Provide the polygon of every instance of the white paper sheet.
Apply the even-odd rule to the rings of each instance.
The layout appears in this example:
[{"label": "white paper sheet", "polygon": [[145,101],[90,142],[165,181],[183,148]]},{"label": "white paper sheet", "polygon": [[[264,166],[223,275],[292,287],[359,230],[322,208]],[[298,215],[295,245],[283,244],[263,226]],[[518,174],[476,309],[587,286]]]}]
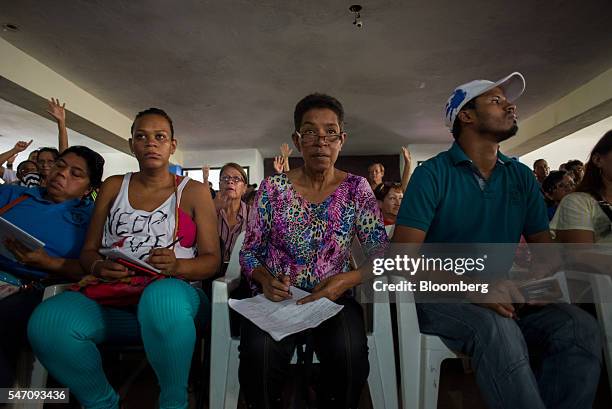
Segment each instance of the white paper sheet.
[{"label": "white paper sheet", "polygon": [[293,297],[288,300],[277,302],[270,301],[262,294],[243,300],[230,299],[228,303],[231,308],[251,321],[261,329],[269,333],[275,341],[279,341],[288,336],[319,325],[324,321],[336,315],[343,307],[325,298],[321,298],[313,302],[297,306],[296,301],[310,294],[296,287],[290,287]]}]

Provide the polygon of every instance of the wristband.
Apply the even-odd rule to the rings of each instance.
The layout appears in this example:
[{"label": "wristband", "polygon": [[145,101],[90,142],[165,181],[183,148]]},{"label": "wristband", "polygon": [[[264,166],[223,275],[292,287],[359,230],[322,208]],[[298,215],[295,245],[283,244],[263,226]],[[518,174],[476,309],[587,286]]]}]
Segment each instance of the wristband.
[{"label": "wristband", "polygon": [[94,273],[95,267],[96,265],[100,262],[104,261],[104,259],[97,259],[91,264],[89,273],[94,276],[96,276],[95,271]]}]

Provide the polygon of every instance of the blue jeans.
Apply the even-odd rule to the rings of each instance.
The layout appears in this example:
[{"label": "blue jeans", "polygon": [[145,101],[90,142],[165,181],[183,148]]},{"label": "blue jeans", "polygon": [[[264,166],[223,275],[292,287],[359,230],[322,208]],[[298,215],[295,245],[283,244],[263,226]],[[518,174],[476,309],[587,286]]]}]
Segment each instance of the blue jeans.
[{"label": "blue jeans", "polygon": [[602,364],[601,350],[602,346],[599,326],[592,316],[575,306],[563,304],[554,304],[536,309],[517,320],[502,317],[490,309],[471,304],[436,304],[425,303],[416,305],[421,332],[440,336],[443,341],[451,350],[470,356],[480,390],[489,409],[524,409],[584,409],[591,408],[595,397]]}]

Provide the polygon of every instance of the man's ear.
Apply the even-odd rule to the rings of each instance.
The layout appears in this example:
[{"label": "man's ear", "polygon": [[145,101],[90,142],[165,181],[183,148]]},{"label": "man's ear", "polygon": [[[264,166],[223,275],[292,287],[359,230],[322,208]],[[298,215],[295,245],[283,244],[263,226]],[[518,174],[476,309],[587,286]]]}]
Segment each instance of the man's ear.
[{"label": "man's ear", "polygon": [[299,143],[299,139],[296,133],[294,132],[292,135],[292,140],[294,144],[294,145],[299,152],[301,152],[301,147]]},{"label": "man's ear", "polygon": [[133,144],[133,140],[134,139],[130,138],[128,140],[129,147],[132,154],[134,154]]},{"label": "man's ear", "polygon": [[465,123],[473,123],[474,121],[474,113],[467,110],[461,110],[457,115],[457,119],[458,119]]}]

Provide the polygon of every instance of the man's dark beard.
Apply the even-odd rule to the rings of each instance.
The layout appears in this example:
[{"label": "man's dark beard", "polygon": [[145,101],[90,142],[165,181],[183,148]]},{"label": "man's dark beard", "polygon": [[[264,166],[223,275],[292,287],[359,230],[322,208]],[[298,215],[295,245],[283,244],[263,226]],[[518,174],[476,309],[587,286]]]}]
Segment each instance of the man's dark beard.
[{"label": "man's dark beard", "polygon": [[495,136],[498,143],[502,142],[510,138],[516,134],[518,130],[518,126],[516,122],[514,122],[512,126],[512,127],[507,130],[498,132]]}]

